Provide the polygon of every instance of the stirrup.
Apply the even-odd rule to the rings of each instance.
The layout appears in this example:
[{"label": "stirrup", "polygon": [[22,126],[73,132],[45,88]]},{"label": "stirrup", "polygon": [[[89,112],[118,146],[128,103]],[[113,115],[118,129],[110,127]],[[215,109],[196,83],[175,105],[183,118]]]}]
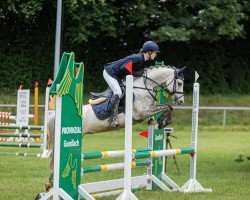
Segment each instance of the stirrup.
[{"label": "stirrup", "polygon": [[119,125],[119,121],[117,117],[110,117],[108,121],[111,126],[114,127],[119,127],[120,123]]}]

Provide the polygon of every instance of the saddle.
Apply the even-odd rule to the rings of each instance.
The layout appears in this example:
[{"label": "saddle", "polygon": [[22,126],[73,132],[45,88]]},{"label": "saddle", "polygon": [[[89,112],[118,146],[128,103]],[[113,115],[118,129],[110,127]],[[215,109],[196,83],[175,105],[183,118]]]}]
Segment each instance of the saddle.
[{"label": "saddle", "polygon": [[[110,117],[111,104],[110,100],[113,95],[113,91],[108,87],[105,91],[100,93],[90,92],[91,96],[91,98],[89,101],[96,116],[99,120],[104,120]],[[122,88],[123,94],[123,96],[120,101],[118,109],[118,114],[123,113],[125,113],[125,90],[126,89]]]}]

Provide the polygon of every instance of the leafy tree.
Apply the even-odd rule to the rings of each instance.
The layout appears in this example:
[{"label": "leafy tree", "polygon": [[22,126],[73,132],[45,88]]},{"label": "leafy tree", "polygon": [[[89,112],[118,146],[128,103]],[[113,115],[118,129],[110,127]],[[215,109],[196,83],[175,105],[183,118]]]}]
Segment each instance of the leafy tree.
[{"label": "leafy tree", "polygon": [[[84,60],[86,67],[86,73],[85,80],[89,89],[103,89],[103,84],[102,72],[104,63],[114,60],[131,53],[137,52],[144,41],[153,39],[159,43],[163,53],[158,58],[168,64],[178,66],[189,65],[198,70],[202,78],[201,82],[204,86],[203,91],[210,92],[227,92],[231,90],[241,92],[249,76],[244,76],[250,72],[247,67],[249,62],[248,55],[250,47],[244,42],[249,40],[249,17],[250,6],[248,1],[226,0],[209,0],[205,1],[199,0],[147,0],[143,1],[137,0],[122,1],[118,0],[107,1],[103,0],[63,0],[63,16],[62,51],[74,51],[78,60]],[[14,88],[11,78],[12,71],[18,72],[16,79],[31,85],[34,79],[38,79],[44,83],[48,77],[52,77],[53,71],[54,37],[55,33],[56,1],[46,0],[27,0],[23,1],[15,0],[7,0],[0,3],[0,26],[1,30],[0,35],[1,45],[0,49],[1,69],[0,76],[4,77],[0,83],[0,88]],[[236,66],[245,70],[245,73],[231,73]],[[191,75],[193,71],[189,70],[187,78],[187,86],[192,83]],[[237,51],[229,45],[237,46]],[[26,71],[25,75],[21,75],[22,71]],[[215,91],[214,86],[216,81],[217,86]],[[235,87],[236,83],[241,87]]]}]

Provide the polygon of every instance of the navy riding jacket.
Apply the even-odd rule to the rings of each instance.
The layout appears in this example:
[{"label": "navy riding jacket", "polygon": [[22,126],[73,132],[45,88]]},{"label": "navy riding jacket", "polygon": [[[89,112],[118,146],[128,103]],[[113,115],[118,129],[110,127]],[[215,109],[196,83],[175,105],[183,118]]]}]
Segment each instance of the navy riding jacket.
[{"label": "navy riding jacket", "polygon": [[122,79],[124,79],[126,76],[127,75],[131,74],[127,68],[125,66],[132,62],[132,75],[138,77],[138,76],[142,76],[143,72],[142,70],[146,67],[146,62],[144,56],[144,54],[140,53],[137,54],[133,54],[122,59],[109,63],[105,64],[104,68],[109,75],[114,78],[120,83],[121,83]]}]

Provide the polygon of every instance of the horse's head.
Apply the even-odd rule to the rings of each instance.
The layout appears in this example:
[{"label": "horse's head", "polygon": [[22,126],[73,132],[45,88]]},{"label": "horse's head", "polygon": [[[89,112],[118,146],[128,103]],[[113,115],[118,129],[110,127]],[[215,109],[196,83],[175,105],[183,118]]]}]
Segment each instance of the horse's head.
[{"label": "horse's head", "polygon": [[172,68],[173,72],[173,75],[167,78],[165,91],[169,94],[170,94],[175,104],[179,105],[184,103],[184,94],[183,90],[184,84],[184,72],[186,67],[184,67],[180,69],[174,68]]},{"label": "horse's head", "polygon": [[147,91],[150,96],[155,100],[157,101],[157,93],[159,89],[164,91],[168,93],[172,98],[174,102],[174,103],[179,105],[184,103],[184,94],[183,90],[184,82],[184,73],[185,67],[181,69],[173,68],[175,67],[168,66],[162,65],[164,66],[156,67],[151,67],[145,70],[144,74],[142,79],[138,79],[138,85],[134,87],[136,88],[143,89]]}]

